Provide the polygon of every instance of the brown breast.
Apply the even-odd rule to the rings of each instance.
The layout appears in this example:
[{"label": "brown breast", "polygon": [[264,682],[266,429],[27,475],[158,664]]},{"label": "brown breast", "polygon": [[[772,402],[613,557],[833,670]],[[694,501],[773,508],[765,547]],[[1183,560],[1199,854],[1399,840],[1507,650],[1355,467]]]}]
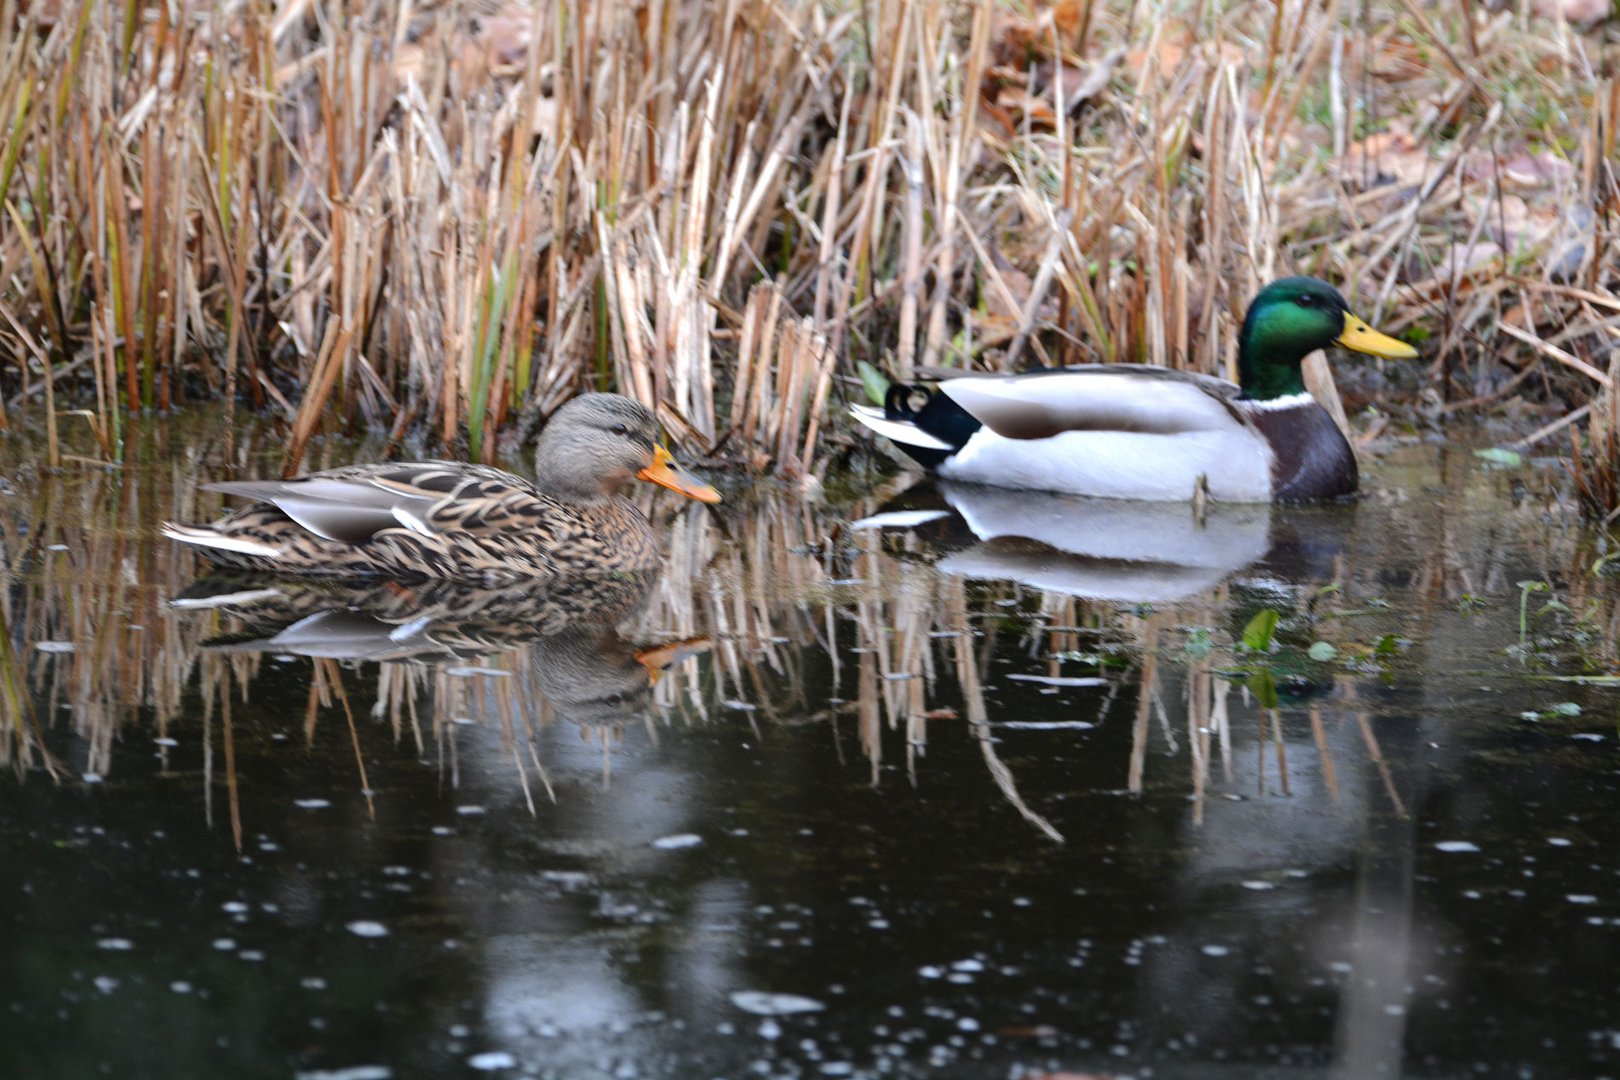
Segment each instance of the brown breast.
[{"label": "brown breast", "polygon": [[1358,485],[1358,468],[1353,451],[1327,411],[1313,401],[1292,408],[1276,409],[1248,408],[1248,418],[1273,449],[1272,481],[1274,501],[1310,501],[1339,497],[1355,492]]}]

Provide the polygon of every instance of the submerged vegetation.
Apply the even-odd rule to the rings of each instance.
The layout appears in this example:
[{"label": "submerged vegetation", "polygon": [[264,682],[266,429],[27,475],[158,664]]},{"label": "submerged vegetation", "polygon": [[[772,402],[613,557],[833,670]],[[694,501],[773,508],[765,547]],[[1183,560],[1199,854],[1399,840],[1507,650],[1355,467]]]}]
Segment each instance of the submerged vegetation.
[{"label": "submerged vegetation", "polygon": [[[1420,8],[1398,2],[1201,4],[786,2],[493,5],[267,3],[191,6],[0,1],[0,333],[5,409],[37,396],[49,407],[51,457],[121,458],[129,417],[205,398],[281,415],[293,470],[315,432],[337,426],[417,433],[486,461],[580,386],[617,389],[652,405],[686,450],[792,473],[811,471],[858,357],[907,379],[930,368],[1130,360],[1228,374],[1239,313],[1259,282],[1295,269],[1342,282],[1358,311],[1423,345],[1428,365],[1400,377],[1405,397],[1440,415],[1512,402],[1533,436],[1574,438],[1575,484],[1600,514],[1616,504],[1612,350],[1620,313],[1620,196],[1615,170],[1620,91],[1609,12],[1564,1]],[[72,407],[88,426],[56,431]]]}]

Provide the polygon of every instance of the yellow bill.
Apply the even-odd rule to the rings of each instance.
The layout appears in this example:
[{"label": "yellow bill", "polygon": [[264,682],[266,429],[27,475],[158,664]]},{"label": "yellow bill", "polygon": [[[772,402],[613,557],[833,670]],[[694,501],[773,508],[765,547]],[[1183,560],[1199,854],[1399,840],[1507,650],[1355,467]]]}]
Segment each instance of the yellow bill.
[{"label": "yellow bill", "polygon": [[1355,351],[1391,359],[1410,359],[1418,356],[1417,350],[1410,345],[1377,331],[1364,321],[1350,312],[1344,314],[1344,329],[1335,342],[1344,347]]},{"label": "yellow bill", "polygon": [[700,482],[680,468],[668,450],[662,446],[658,446],[652,463],[637,473],[638,478],[662,486],[698,501],[711,504],[721,502],[721,496],[712,486]]}]

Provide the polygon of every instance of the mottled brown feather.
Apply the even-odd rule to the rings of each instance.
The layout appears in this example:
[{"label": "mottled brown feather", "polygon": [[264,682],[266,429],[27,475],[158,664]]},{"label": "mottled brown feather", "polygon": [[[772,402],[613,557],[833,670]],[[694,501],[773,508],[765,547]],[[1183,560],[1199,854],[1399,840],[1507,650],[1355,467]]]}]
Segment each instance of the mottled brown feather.
[{"label": "mottled brown feather", "polygon": [[[653,462],[658,428],[650,411],[619,395],[587,394],[568,402],[548,425],[537,448],[536,483],[489,466],[439,461],[355,465],[315,473],[297,480],[228,483],[216,487],[254,500],[207,527],[165,526],[172,537],[195,544],[214,563],[237,570],[325,578],[440,579],[491,588],[582,575],[644,571],[658,566],[659,554],[648,520],[615,490]],[[207,545],[219,539],[274,549],[277,555],[223,549]]]}]

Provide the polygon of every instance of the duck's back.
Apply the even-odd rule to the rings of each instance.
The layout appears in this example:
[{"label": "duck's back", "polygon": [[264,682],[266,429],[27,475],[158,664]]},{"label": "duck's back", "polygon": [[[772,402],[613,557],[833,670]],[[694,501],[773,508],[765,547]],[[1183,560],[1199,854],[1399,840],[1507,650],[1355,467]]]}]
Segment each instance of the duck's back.
[{"label": "duck's back", "polygon": [[587,504],[569,503],[546,494],[518,476],[491,467],[442,462],[347,466],[290,481],[217,485],[255,500],[205,529],[216,542],[186,536],[216,562],[234,568],[313,577],[376,577],[398,579],[441,579],[494,587],[530,580],[652,569],[659,562],[650,526],[637,508],[618,496]]}]

